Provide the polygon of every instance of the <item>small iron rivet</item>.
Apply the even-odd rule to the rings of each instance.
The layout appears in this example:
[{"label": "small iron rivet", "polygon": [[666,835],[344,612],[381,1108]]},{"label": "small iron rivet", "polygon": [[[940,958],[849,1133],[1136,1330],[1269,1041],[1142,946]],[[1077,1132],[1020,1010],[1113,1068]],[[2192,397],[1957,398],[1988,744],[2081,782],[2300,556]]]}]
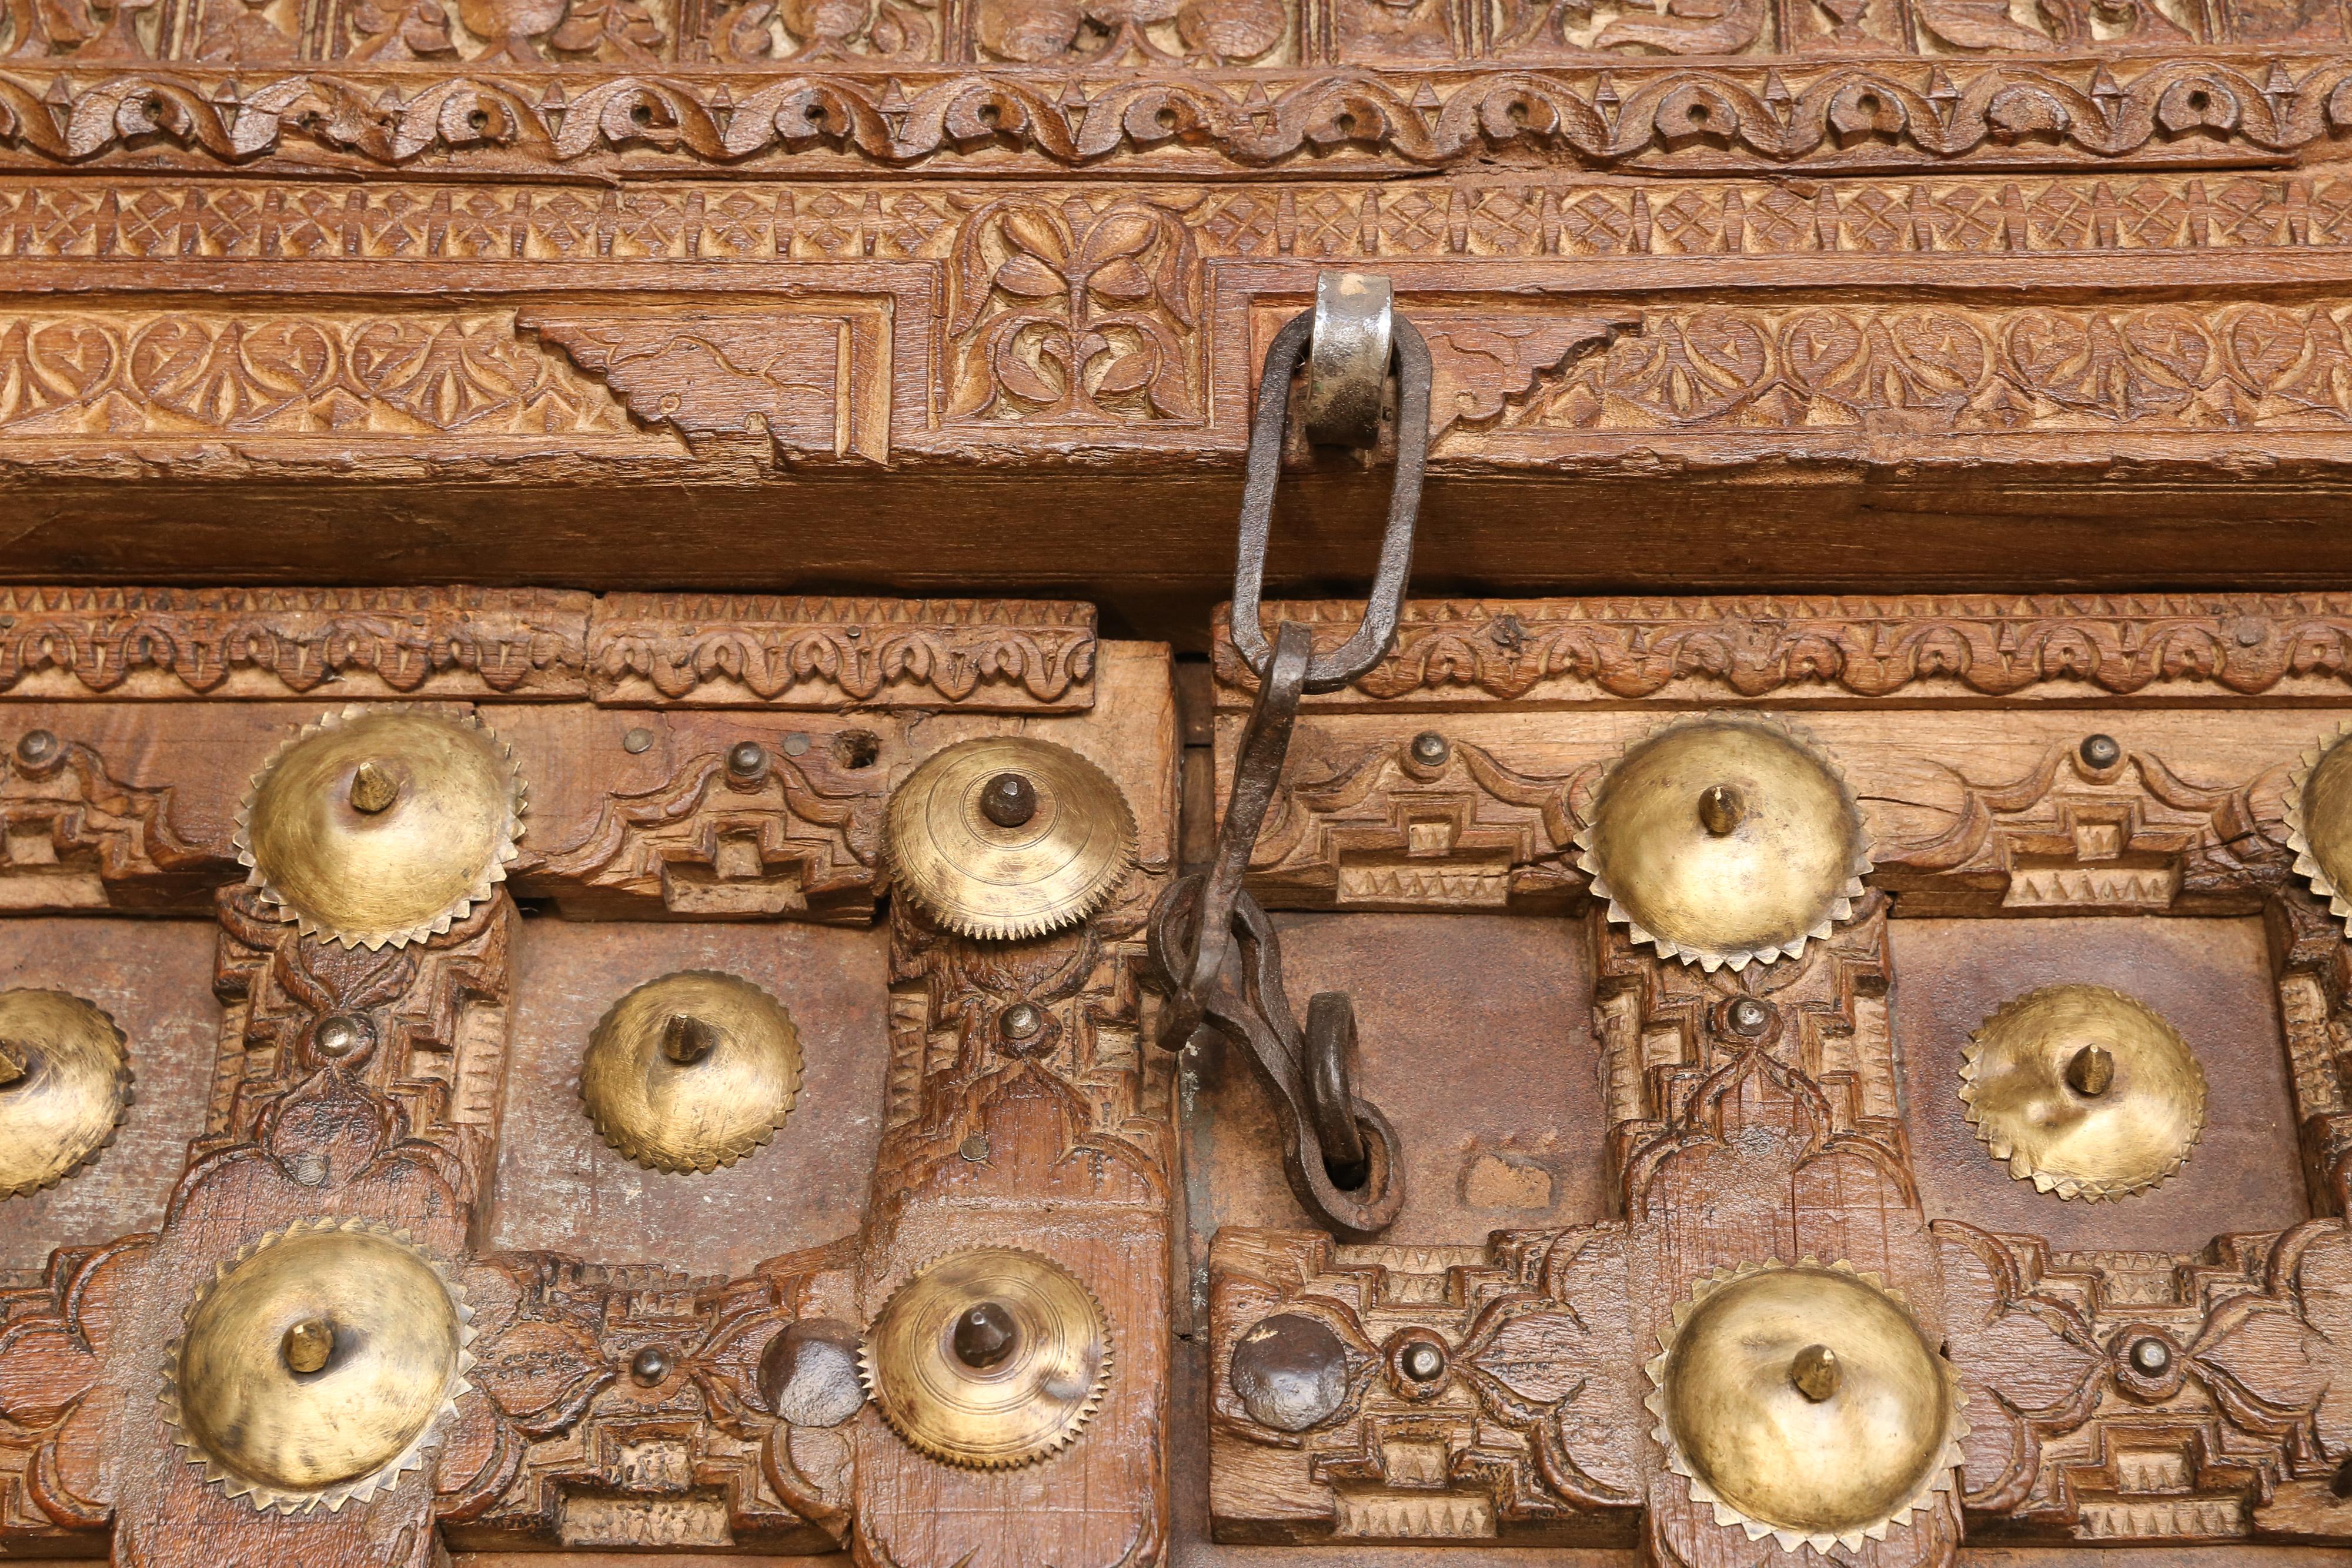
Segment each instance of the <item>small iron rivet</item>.
[{"label": "small iron rivet", "polygon": [[986,1134],[973,1134],[966,1137],[959,1146],[959,1155],[967,1162],[977,1165],[986,1165],[992,1157],[992,1146]]},{"label": "small iron rivet", "polygon": [[1001,1018],[1000,1026],[1003,1037],[1008,1040],[1022,1041],[1033,1039],[1043,1030],[1045,1019],[1042,1011],[1033,1004],[1025,1001],[1013,1004],[1005,1009]]},{"label": "small iron rivet", "polygon": [[1444,737],[1434,731],[1423,731],[1415,736],[1411,744],[1412,756],[1415,761],[1425,767],[1435,768],[1444,765],[1450,756],[1450,747]]},{"label": "small iron rivet", "polygon": [[1737,829],[1745,815],[1745,804],[1738,790],[1727,785],[1717,784],[1702,791],[1698,802],[1698,813],[1702,824],[1710,834],[1717,837],[1727,836]]},{"label": "small iron rivet", "polygon": [[36,729],[26,732],[17,744],[17,754],[21,760],[29,764],[40,764],[49,759],[57,751],[58,743],[53,733],[44,729]]},{"label": "small iron rivet", "polygon": [[2087,1097],[2096,1097],[2105,1093],[2112,1083],[2115,1071],[2114,1058],[2111,1052],[2098,1045],[2086,1045],[2075,1052],[2069,1061],[2065,1074],[2067,1083],[2076,1093]]},{"label": "small iron rivet", "polygon": [[1037,809],[1038,798],[1034,783],[1019,772],[1007,771],[993,775],[983,788],[981,799],[982,810],[990,821],[1000,828],[1014,829],[1024,826],[1033,819]]},{"label": "small iron rivet", "polygon": [[1802,1348],[1791,1361],[1790,1382],[1805,1399],[1817,1404],[1826,1401],[1837,1393],[1842,1380],[1842,1366],[1834,1352],[1826,1345],[1814,1343]]},{"label": "small iron rivet", "polygon": [[788,757],[796,758],[803,756],[811,748],[810,737],[803,732],[793,732],[784,737],[781,748]]},{"label": "small iron rivet", "polygon": [[2080,746],[2079,754],[2084,765],[2094,769],[2102,770],[2113,767],[2122,757],[2120,745],[2113,737],[2104,734],[2094,734],[2084,738]]},{"label": "small iron rivet", "polygon": [[312,1038],[313,1048],[318,1054],[328,1059],[341,1059],[359,1049],[366,1042],[371,1032],[362,1020],[347,1014],[336,1014],[320,1020],[314,1028]]},{"label": "small iron rivet", "polygon": [[1771,1020],[1771,1009],[1764,1003],[1752,998],[1739,998],[1733,1002],[1728,1010],[1727,1020],[1734,1031],[1746,1036],[1758,1036],[1765,1032]]},{"label": "small iron rivet", "polygon": [[2159,1338],[2148,1336],[2135,1341],[2130,1351],[2130,1362],[2136,1369],[2147,1375],[2160,1376],[2169,1369],[2172,1358],[2169,1347]]},{"label": "small iron rivet", "polygon": [[299,1375],[315,1374],[325,1367],[332,1351],[334,1337],[332,1325],[325,1320],[313,1318],[298,1322],[286,1331],[281,1342],[281,1356],[289,1369]]},{"label": "small iron rivet", "polygon": [[765,774],[769,759],[765,748],[758,743],[747,740],[737,743],[728,751],[726,764],[729,772],[737,780],[756,781]]},{"label": "small iron rivet", "polygon": [[360,761],[353,773],[347,797],[352,809],[364,815],[377,815],[389,809],[399,799],[400,782],[388,768],[373,759]]},{"label": "small iron rivet", "polygon": [[634,1381],[644,1386],[653,1386],[662,1382],[669,1374],[671,1364],[669,1354],[660,1347],[648,1345],[636,1352],[630,1364],[630,1374]]},{"label": "small iron rivet", "polygon": [[709,1022],[686,1013],[673,1013],[665,1021],[662,1039],[662,1052],[670,1062],[682,1066],[693,1065],[707,1059],[716,1048],[719,1040],[719,1031]]},{"label": "small iron rivet", "polygon": [[2262,626],[2257,621],[2244,620],[2239,623],[2235,632],[2235,639],[2240,646],[2250,647],[2257,645],[2263,640],[2264,633]]},{"label": "small iron rivet", "polygon": [[1407,1376],[1420,1383],[1433,1382],[1444,1374],[1446,1364],[1445,1354],[1436,1345],[1423,1340],[1408,1346],[1401,1357],[1402,1367]]},{"label": "small iron rivet", "polygon": [[632,755],[642,754],[651,747],[654,737],[651,730],[642,727],[633,727],[625,734],[622,743],[625,750]]},{"label": "small iron rivet", "polygon": [[1017,1326],[1010,1312],[999,1302],[989,1301],[972,1305],[959,1315],[952,1334],[952,1347],[958,1361],[977,1371],[998,1364],[1013,1353],[1017,1338]]}]

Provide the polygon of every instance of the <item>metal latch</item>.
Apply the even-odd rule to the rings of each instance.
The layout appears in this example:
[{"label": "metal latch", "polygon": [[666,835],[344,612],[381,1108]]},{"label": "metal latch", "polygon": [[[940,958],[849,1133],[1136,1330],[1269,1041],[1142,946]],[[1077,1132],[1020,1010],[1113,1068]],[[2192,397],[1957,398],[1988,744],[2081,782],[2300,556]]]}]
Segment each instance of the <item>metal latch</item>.
[{"label": "metal latch", "polygon": [[[1303,694],[1339,689],[1384,658],[1393,642],[1410,565],[1429,436],[1432,361],[1423,335],[1393,309],[1386,277],[1325,273],[1315,307],[1286,322],[1268,347],[1251,430],[1232,608],[1233,645],[1259,678],[1259,693],[1242,737],[1214,854],[1206,870],[1183,876],[1163,892],[1150,919],[1150,952],[1171,997],[1160,1022],[1159,1045],[1180,1051],[1205,1028],[1244,1050],[1285,1126],[1285,1171],[1301,1204],[1345,1237],[1370,1237],[1393,1223],[1405,1198],[1401,1142],[1384,1114],[1355,1091],[1356,1023],[1348,994],[1330,990],[1312,997],[1302,1030],[1283,990],[1279,936],[1243,882],[1250,856],[1276,793]],[[1264,570],[1292,386],[1304,361],[1309,365],[1306,405],[1308,439],[1369,446],[1376,436],[1391,372],[1397,379],[1396,466],[1376,574],[1362,622],[1341,646],[1316,653],[1307,625],[1284,621],[1269,642],[1260,621]]]}]

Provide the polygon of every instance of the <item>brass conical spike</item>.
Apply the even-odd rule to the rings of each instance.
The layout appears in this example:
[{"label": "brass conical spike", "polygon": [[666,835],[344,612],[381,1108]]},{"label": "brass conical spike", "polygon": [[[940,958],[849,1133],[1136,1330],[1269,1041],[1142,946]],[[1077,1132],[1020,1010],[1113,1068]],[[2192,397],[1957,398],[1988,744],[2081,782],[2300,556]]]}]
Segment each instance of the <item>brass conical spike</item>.
[{"label": "brass conical spike", "polygon": [[950,1463],[982,1469],[1010,1468],[1039,1460],[1068,1446],[1092,1416],[1108,1387],[1112,1356],[1108,1321],[1095,1296],[1076,1276],[1045,1257],[1012,1248],[981,1248],[950,1255],[919,1272],[890,1297],[864,1339],[859,1362],[868,1390],[887,1423],[914,1448]]},{"label": "brass conical spike", "polygon": [[132,1079],[123,1034],[105,1010],[84,999],[60,991],[24,988],[0,992],[0,1201],[51,1186],[85,1165],[111,1142],[132,1097]]},{"label": "brass conical spike", "polygon": [[399,946],[445,932],[477,903],[488,899],[515,856],[528,795],[509,748],[468,712],[426,705],[354,706],[326,715],[284,744],[256,774],[236,816],[236,848],[262,899],[307,934],[347,946]]},{"label": "brass conical spike", "polygon": [[2118,1198],[2162,1182],[2179,1169],[2201,1134],[2207,1097],[2205,1076],[2189,1046],[2172,1025],[2146,1003],[2106,987],[2076,983],[2030,989],[2003,1005],[1979,1028],[1962,1056],[1960,1093],[1968,1119],[1992,1156],[2008,1163],[2011,1174],[2063,1198]]},{"label": "brass conical spike", "polygon": [[958,742],[928,758],[892,793],[887,814],[887,843],[894,886],[952,932],[984,939],[1038,936],[1084,920],[1115,894],[1135,864],[1137,840],[1133,813],[1114,781],[1095,764],[1060,746],[1026,737],[995,736]]},{"label": "brass conical spike", "polygon": [[473,1331],[463,1291],[406,1234],[376,1222],[355,1218],[305,1221],[263,1236],[218,1268],[190,1302],[184,1333],[170,1346],[160,1399],[175,1441],[206,1481],[260,1511],[296,1514],[365,1501],[423,1463],[466,1385]]},{"label": "brass conical spike", "polygon": [[1953,1483],[1968,1428],[1957,1370],[1927,1339],[1899,1294],[1844,1262],[1824,1265],[1808,1259],[1798,1264],[1749,1264],[1702,1279],[1677,1309],[1647,1370],[1654,1386],[1645,1403],[1659,1420],[1653,1435],[1696,1502],[1711,1506],[1717,1524],[1740,1528],[1750,1541],[1771,1535],[1787,1552],[1809,1546],[1819,1554],[1883,1538]]},{"label": "brass conical spike", "polygon": [[579,1086],[585,1109],[601,1135],[625,1157],[653,1169],[675,1173],[707,1171],[731,1165],[768,1141],[786,1124],[802,1082],[803,1056],[796,1028],[786,1009],[764,989],[740,977],[717,971],[689,970],[662,976],[623,995],[596,1025],[583,1060]]},{"label": "brass conical spike", "polygon": [[1870,841],[1857,804],[1840,770],[1803,734],[1767,715],[1715,713],[1666,725],[1632,744],[1603,778],[1587,822],[1574,839],[1595,894],[1636,943],[1653,944],[1661,956],[1714,970],[1790,957],[1851,915],[1871,865]]}]

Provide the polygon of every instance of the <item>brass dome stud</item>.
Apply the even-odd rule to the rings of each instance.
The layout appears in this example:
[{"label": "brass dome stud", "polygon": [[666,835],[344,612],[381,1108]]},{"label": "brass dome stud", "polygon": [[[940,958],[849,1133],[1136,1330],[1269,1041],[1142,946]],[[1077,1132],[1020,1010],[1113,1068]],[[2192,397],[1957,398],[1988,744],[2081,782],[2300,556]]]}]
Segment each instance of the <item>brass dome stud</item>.
[{"label": "brass dome stud", "polygon": [[972,1468],[1003,1469],[1033,1463],[1068,1446],[1092,1416],[1108,1386],[1112,1352],[1107,1318],[1096,1298],[1077,1278],[1046,1258],[1012,1248],[982,1248],[950,1255],[916,1275],[889,1298],[864,1339],[859,1360],[866,1385],[886,1421],[913,1448],[946,1462]]},{"label": "brass dome stud", "polygon": [[996,940],[1043,936],[1084,920],[1114,894],[1134,866],[1138,841],[1132,811],[1116,785],[1097,765],[1058,745],[1025,737],[997,735],[959,742],[928,758],[894,790],[887,811],[887,843],[895,886],[948,929],[967,936]]},{"label": "brass dome stud", "polygon": [[54,1186],[84,1166],[112,1140],[131,1098],[132,1079],[123,1034],[106,1012],[83,998],[56,990],[23,988],[0,992],[0,1201]]},{"label": "brass dome stud", "polygon": [[706,1172],[733,1164],[770,1140],[784,1124],[797,1099],[803,1062],[796,1029],[783,1005],[751,981],[717,971],[688,970],[666,975],[635,988],[617,1000],[596,1025],[583,1060],[579,1088],[586,1112],[600,1134],[622,1155],[650,1169],[672,1173]]},{"label": "brass dome stud", "polygon": [[2295,873],[2306,880],[2315,894],[2327,903],[2333,915],[2352,933],[2352,721],[2347,721],[2331,736],[2305,752],[2287,780],[2283,814]]},{"label": "brass dome stud", "polygon": [[2040,988],[2013,998],[1983,1022],[1962,1054],[1960,1092],[1968,1119],[1992,1156],[2008,1163],[2011,1174],[2063,1198],[2118,1198],[2161,1182],[2179,1169],[2202,1133],[2207,1093],[2205,1076],[2189,1046],[2168,1020],[2147,1004],[2107,987],[2077,984]]},{"label": "brass dome stud", "polygon": [[257,773],[236,817],[236,847],[263,900],[309,935],[349,947],[400,946],[443,933],[491,894],[515,856],[528,797],[509,748],[468,713],[425,706],[353,706],[325,716],[283,745]]},{"label": "brass dome stud", "polygon": [[1806,943],[1851,915],[1871,863],[1869,839],[1857,804],[1838,769],[1797,730],[1764,716],[1719,713],[1668,725],[1633,743],[1603,776],[1587,823],[1574,839],[1595,896],[1607,900],[1610,918],[1628,926],[1631,939],[1710,972],[1798,956]]},{"label": "brass dome stud", "polygon": [[1688,1479],[1694,1500],[1712,1506],[1717,1524],[1740,1527],[1752,1541],[1771,1534],[1787,1552],[1808,1544],[1820,1553],[1884,1537],[1940,1490],[1950,1489],[1966,1432],[1957,1372],[1925,1336],[1900,1297],[1848,1264],[1749,1265],[1702,1280],[1661,1337],[1662,1353],[1647,1365],[1654,1389],[1647,1399],[1671,1469]]},{"label": "brass dome stud", "polygon": [[208,1481],[260,1511],[296,1514],[366,1500],[423,1464],[442,1419],[464,1388],[471,1330],[462,1291],[404,1233],[368,1221],[323,1219],[266,1235],[221,1266],[193,1299],[183,1336],[170,1349],[162,1402],[179,1447]]}]

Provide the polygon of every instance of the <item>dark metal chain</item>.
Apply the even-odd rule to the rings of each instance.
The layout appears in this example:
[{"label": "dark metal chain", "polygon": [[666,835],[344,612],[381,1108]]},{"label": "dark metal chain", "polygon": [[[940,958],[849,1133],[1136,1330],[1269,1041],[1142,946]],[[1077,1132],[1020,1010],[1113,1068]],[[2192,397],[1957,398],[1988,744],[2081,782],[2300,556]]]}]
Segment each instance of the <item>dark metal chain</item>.
[{"label": "dark metal chain", "polygon": [[[1385,280],[1349,278],[1318,291],[1318,307],[1286,322],[1268,348],[1251,435],[1232,615],[1234,645],[1259,678],[1259,694],[1243,735],[1214,854],[1206,870],[1181,877],[1161,895],[1150,922],[1151,954],[1171,996],[1160,1021],[1159,1044],[1180,1051],[1205,1028],[1241,1048],[1270,1096],[1285,1128],[1284,1169],[1301,1205],[1344,1236],[1371,1236],[1393,1223],[1405,1197],[1401,1143],[1384,1114],[1354,1090],[1357,1024],[1346,992],[1318,992],[1301,1028],[1283,990],[1280,943],[1267,916],[1243,883],[1250,857],[1277,789],[1302,695],[1339,688],[1372,667],[1392,643],[1410,564],[1427,446],[1431,367],[1426,343],[1408,320],[1390,314]],[[1340,379],[1326,406],[1377,409],[1391,369],[1398,375],[1397,465],[1378,568],[1363,622],[1339,648],[1317,655],[1307,625],[1284,621],[1269,642],[1261,625],[1260,595],[1292,385],[1312,342],[1318,375]]]}]

